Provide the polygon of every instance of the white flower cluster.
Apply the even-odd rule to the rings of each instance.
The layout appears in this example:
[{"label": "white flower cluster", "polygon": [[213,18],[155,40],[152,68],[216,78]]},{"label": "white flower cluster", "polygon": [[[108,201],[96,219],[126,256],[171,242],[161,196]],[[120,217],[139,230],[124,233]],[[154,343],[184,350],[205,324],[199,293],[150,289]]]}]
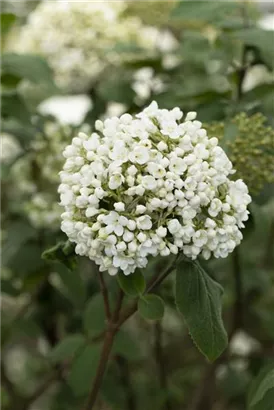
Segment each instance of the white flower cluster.
[{"label": "white flower cluster", "polygon": [[218,146],[217,138],[209,138],[200,121],[195,120],[197,114],[189,111],[182,122],[183,112],[177,107],[172,110],[159,109],[155,101],[149,106],[134,117],[128,114],[95,123],[96,131],[89,136],[81,132],[64,151],[65,165],[60,173],[61,181],[59,188],[61,203],[65,208],[62,218],[61,228],[67,235],[70,241],[76,243],[75,253],[87,256],[100,266],[100,270],[115,275],[120,268],[127,276],[138,267],[142,268],[146,266],[149,256],[176,254],[181,251],[188,257],[195,259],[200,254],[207,260],[211,255],[224,258],[241,242],[242,235],[239,229],[248,218],[247,206],[251,200],[247,187],[242,180],[231,181],[228,176],[234,173],[231,163],[222,148]]},{"label": "white flower cluster", "polygon": [[41,2],[37,8],[30,14],[28,22],[21,32],[20,41],[16,47],[17,51],[40,53],[46,57],[54,71],[57,85],[68,90],[80,92],[86,90],[103,70],[108,63],[118,65],[130,56],[127,52],[119,53],[115,52],[115,46],[120,43],[127,44],[134,44],[151,52],[155,48],[158,32],[156,28],[144,26],[138,17],[124,15],[127,5],[127,1],[91,1],[87,2],[77,1]]},{"label": "white flower cluster", "polygon": [[[30,144],[30,147],[27,153],[16,161],[11,168],[10,177],[10,195],[14,203],[19,205],[34,226],[40,228],[58,229],[60,225],[60,216],[62,210],[58,203],[57,188],[59,181],[58,173],[64,162],[62,152],[71,139],[76,128],[59,124],[53,121],[48,120],[42,125],[38,125],[39,130]],[[89,133],[89,128],[86,124],[82,129]]]},{"label": "white flower cluster", "polygon": [[21,149],[19,144],[15,138],[11,134],[5,133],[1,133],[0,137],[1,139],[1,146],[0,155],[1,161],[3,164],[7,164],[11,162],[21,153]]}]

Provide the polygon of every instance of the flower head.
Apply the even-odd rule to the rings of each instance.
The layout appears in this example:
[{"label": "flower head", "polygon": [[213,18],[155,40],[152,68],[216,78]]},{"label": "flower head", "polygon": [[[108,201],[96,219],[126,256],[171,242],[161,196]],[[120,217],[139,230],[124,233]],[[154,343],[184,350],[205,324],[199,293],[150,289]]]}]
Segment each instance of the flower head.
[{"label": "flower head", "polygon": [[[234,181],[229,178],[234,172],[232,165],[216,138],[208,138],[207,134],[193,112],[187,114],[184,121],[182,112],[177,107],[173,110],[159,109],[155,101],[135,117],[127,115],[110,118],[101,123],[96,122],[97,132],[90,135],[80,133],[64,151],[66,162],[60,174],[61,182],[59,188],[61,203],[65,210],[61,227],[71,241],[76,243],[76,253],[87,256],[98,264],[101,271],[107,271],[113,276],[120,268],[126,275],[133,272],[138,267],[145,267],[151,254],[164,256],[181,251],[188,257],[195,259],[199,255],[207,259],[212,255],[216,257],[225,257],[240,243],[242,236],[240,231],[248,217],[247,205],[252,201],[245,183],[241,180]],[[174,129],[179,130],[175,138]]]}]

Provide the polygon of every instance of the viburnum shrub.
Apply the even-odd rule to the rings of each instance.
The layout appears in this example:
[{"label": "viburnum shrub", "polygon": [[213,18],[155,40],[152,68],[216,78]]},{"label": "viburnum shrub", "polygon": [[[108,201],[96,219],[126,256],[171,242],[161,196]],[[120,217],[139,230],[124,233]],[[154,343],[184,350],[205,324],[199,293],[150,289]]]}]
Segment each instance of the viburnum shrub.
[{"label": "viburnum shrub", "polygon": [[127,114],[102,121],[98,120],[95,124],[96,131],[89,136],[80,132],[65,149],[64,154],[66,161],[60,174],[61,182],[59,188],[61,204],[66,209],[62,216],[61,228],[67,235],[70,241],[76,243],[75,253],[87,256],[99,266],[100,271],[107,271],[111,275],[117,274],[120,269],[126,276],[132,273],[138,268],[143,268],[147,265],[149,256],[166,256],[182,252],[187,258],[196,259],[199,255],[208,260],[211,256],[225,258],[240,242],[243,236],[240,230],[248,218],[247,206],[251,201],[246,184],[240,179],[235,181],[231,179],[234,173],[232,164],[223,150],[218,144],[218,138],[208,138],[206,130],[202,128],[202,123],[196,119],[196,112],[189,112],[184,116],[181,110],[177,107],[172,110],[160,109],[155,102],[135,116]]},{"label": "viburnum shrub", "polygon": [[[164,301],[157,295],[150,293],[170,274],[176,269],[175,298],[177,308],[183,315],[194,343],[209,360],[215,360],[227,346],[227,335],[221,317],[221,286],[210,277],[197,259],[226,258],[242,240],[241,230],[248,219],[249,212],[247,207],[251,200],[246,184],[240,179],[233,179],[235,171],[231,162],[215,137],[209,138],[206,130],[196,118],[196,112],[183,113],[177,106],[171,110],[158,108],[157,102],[152,102],[149,106],[136,115],[125,114],[121,116],[95,122],[95,131],[90,135],[80,132],[64,150],[65,163],[60,173],[61,183],[59,187],[60,203],[63,208],[61,228],[69,240],[65,245],[61,243],[44,253],[44,258],[64,262],[69,268],[71,256],[75,261],[75,254],[88,257],[99,266],[98,274],[107,322],[105,330],[95,340],[104,340],[95,377],[84,409],[92,409],[97,399],[116,334],[125,321],[138,310],[141,316],[149,320],[160,320],[164,313]],[[102,272],[117,276],[120,292],[112,311],[106,277]],[[155,277],[142,272],[152,257],[162,258],[163,270],[157,271]],[[124,294],[137,299],[123,309]]]}]

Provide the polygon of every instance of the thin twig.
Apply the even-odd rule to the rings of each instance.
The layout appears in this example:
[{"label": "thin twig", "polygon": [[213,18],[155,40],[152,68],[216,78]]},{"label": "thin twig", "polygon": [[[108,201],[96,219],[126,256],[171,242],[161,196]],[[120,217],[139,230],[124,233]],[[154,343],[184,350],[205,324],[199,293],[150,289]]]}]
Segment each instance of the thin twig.
[{"label": "thin twig", "polygon": [[100,287],[103,298],[104,304],[105,314],[108,321],[109,321],[111,317],[111,313],[109,300],[108,289],[107,289],[103,274],[103,273],[99,271],[98,274]]},{"label": "thin twig", "polygon": [[155,360],[158,368],[159,382],[161,390],[165,392],[167,395],[165,401],[163,405],[163,409],[167,410],[171,410],[171,405],[170,401],[168,397],[168,381],[167,376],[165,359],[163,349],[162,342],[163,344],[163,330],[161,322],[157,322],[154,326],[154,346]]},{"label": "thin twig", "polygon": [[[114,317],[110,320],[109,325],[105,333],[104,341],[99,363],[93,385],[88,398],[86,405],[84,406],[84,410],[92,410],[95,403],[97,399],[98,394],[103,378],[106,369],[112,346],[114,341],[115,335],[124,322],[131,316],[136,312],[137,308],[138,299],[119,317],[119,311],[121,307],[122,297],[121,299],[121,295],[118,299],[116,308],[115,308],[114,312],[116,312]],[[175,263],[173,263],[164,273],[156,278],[154,277],[148,286],[146,292],[150,292],[157,286],[173,271],[175,267]]]}]

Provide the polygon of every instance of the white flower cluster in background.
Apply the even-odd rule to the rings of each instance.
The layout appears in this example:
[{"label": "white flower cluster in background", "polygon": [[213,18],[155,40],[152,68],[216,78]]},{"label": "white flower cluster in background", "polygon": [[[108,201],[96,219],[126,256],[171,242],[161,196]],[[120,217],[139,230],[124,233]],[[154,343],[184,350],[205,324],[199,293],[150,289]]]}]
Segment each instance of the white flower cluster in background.
[{"label": "white flower cluster in background", "polygon": [[[12,167],[10,172],[11,184],[10,188],[14,202],[19,204],[21,209],[23,208],[24,212],[34,226],[40,228],[44,227],[57,230],[60,226],[60,216],[62,210],[58,203],[57,188],[59,181],[58,173],[64,162],[62,151],[72,138],[75,128],[69,126],[61,125],[56,122],[47,120],[40,128],[30,145],[28,152],[16,161]],[[89,132],[89,127],[85,125],[82,129]]]},{"label": "white flower cluster in background", "polygon": [[70,2],[58,1],[41,2],[38,6],[30,15],[27,24],[22,30],[19,45],[15,48],[21,52],[32,52],[45,55],[54,71],[57,85],[68,90],[80,92],[86,90],[103,70],[108,63],[118,65],[131,56],[130,52],[123,51],[119,55],[115,50],[116,44],[133,44],[151,52],[155,48],[158,32],[156,28],[144,26],[139,18],[131,16],[127,17],[123,15],[126,8],[126,2],[122,0],[118,1],[92,1],[88,2],[74,1]]},{"label": "white flower cluster in background", "polygon": [[1,162],[4,164],[10,163],[13,160],[20,154],[21,150],[20,146],[16,139],[15,139],[13,135],[4,132],[3,134],[2,132],[0,136],[1,140],[1,149],[0,154]]},{"label": "white flower cluster in background", "polygon": [[176,107],[172,110],[159,109],[155,101],[151,105],[135,116],[127,114],[94,123],[97,132],[88,135],[80,132],[64,150],[65,164],[60,174],[61,182],[59,189],[61,204],[66,209],[62,216],[61,228],[67,235],[70,241],[76,243],[75,253],[87,256],[100,266],[100,270],[115,275],[120,268],[127,276],[138,267],[142,268],[146,266],[149,256],[176,254],[181,251],[188,257],[194,259],[201,254],[206,260],[211,256],[225,258],[240,242],[243,236],[240,231],[248,217],[247,205],[251,202],[247,187],[242,180],[233,181],[228,178],[234,173],[231,163],[222,148],[218,146],[217,138],[208,139],[206,131],[196,119],[196,113],[190,112],[184,117],[180,109]]}]

